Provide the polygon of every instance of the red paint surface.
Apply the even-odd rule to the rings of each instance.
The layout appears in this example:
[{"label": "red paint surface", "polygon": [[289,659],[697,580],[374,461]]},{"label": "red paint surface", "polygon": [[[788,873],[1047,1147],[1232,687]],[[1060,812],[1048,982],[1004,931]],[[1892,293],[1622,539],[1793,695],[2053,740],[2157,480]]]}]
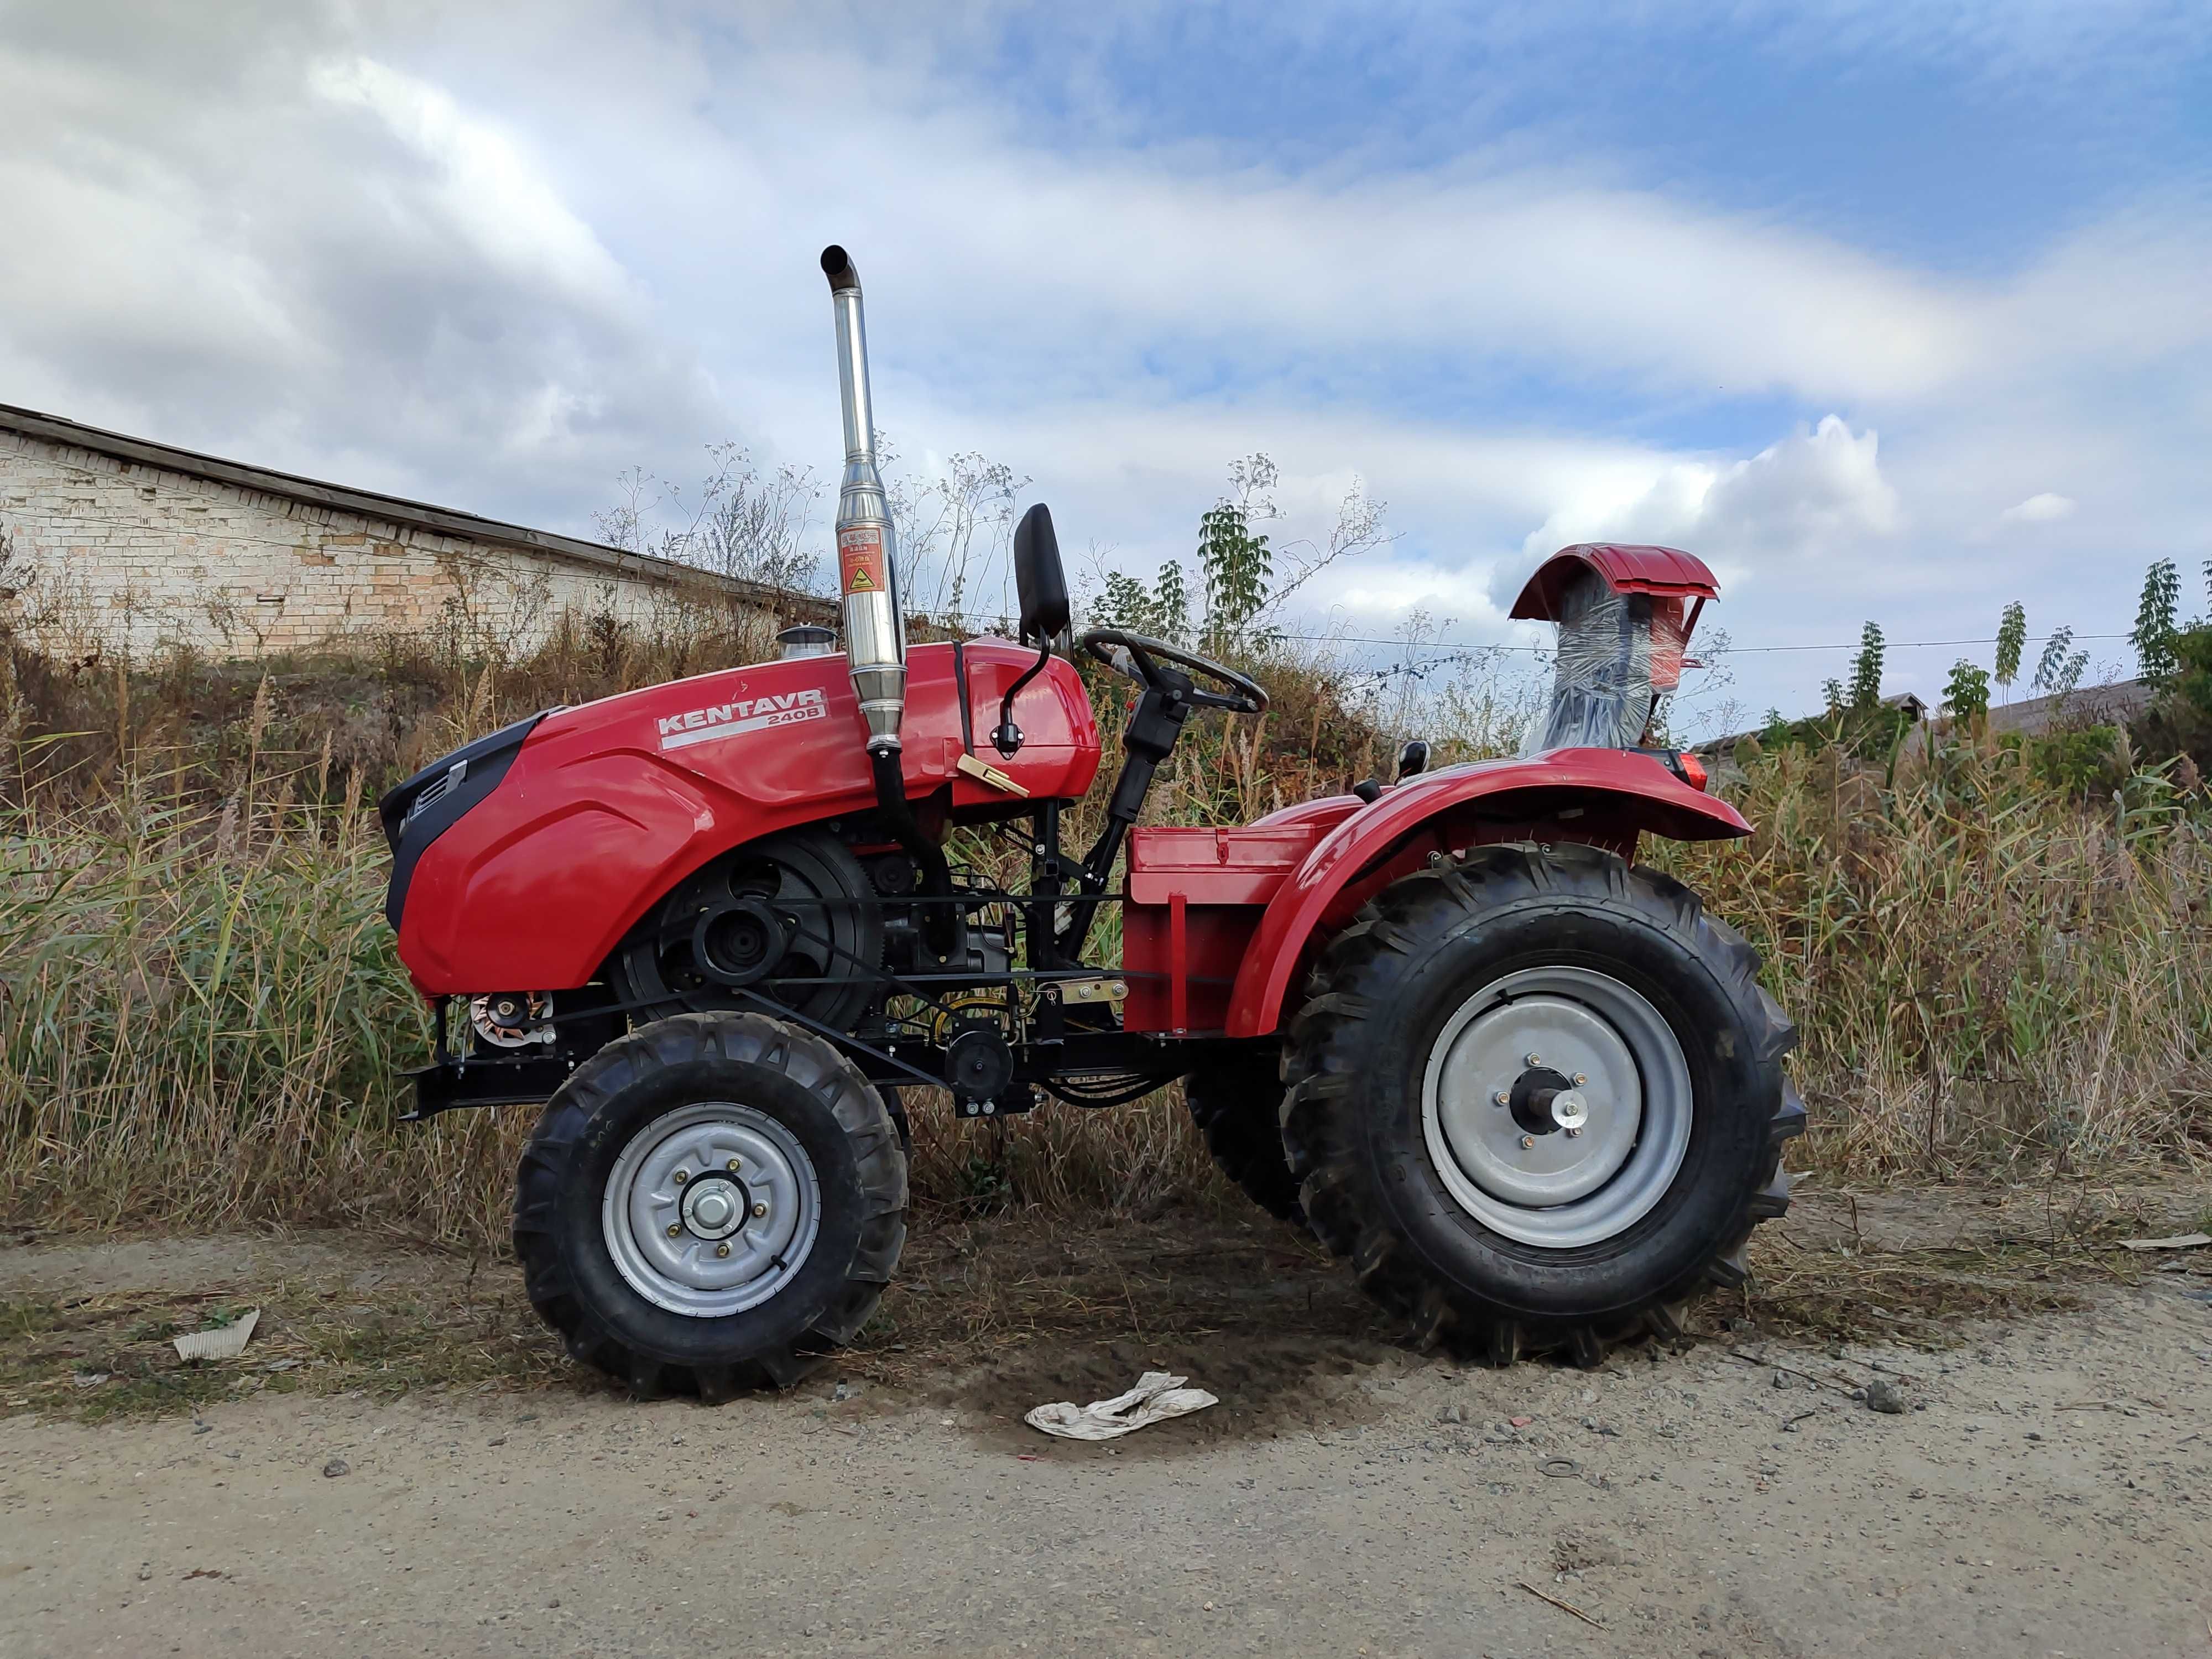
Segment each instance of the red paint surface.
[{"label": "red paint surface", "polygon": [[1128,989],[1123,1009],[1124,1030],[1146,1032],[1218,1032],[1223,1029],[1237,970],[1264,910],[1258,905],[1223,906],[1190,905],[1181,908],[1182,938],[1179,949],[1175,938],[1177,906],[1129,906],[1124,919],[1122,975]]},{"label": "red paint surface", "polygon": [[[429,995],[566,988],[586,983],[619,939],[676,882],[731,846],[872,805],[861,726],[842,655],[750,665],[648,689],[550,715],[532,731],[499,787],[424,852],[403,914],[399,952],[418,987]],[[1735,809],[1686,787],[1651,757],[1610,750],[1572,750],[1427,773],[1390,788],[1372,806],[1343,795],[1297,804],[1245,827],[1138,829],[1130,835],[1124,955],[1128,1029],[1260,1034],[1274,1029],[1299,964],[1381,885],[1420,866],[1431,853],[1509,839],[1588,842],[1631,856],[1642,832],[1690,841],[1749,834]],[[1079,676],[1057,659],[1017,697],[1013,714],[1026,738],[1017,756],[983,755],[1030,792],[1018,799],[955,770],[965,746],[953,647],[938,643],[910,651],[903,755],[907,788],[927,821],[946,802],[956,822],[1004,817],[1045,799],[1077,799],[1091,787],[1101,757],[1098,735]],[[1030,650],[985,640],[963,651],[972,725],[989,731],[1006,688],[1035,659]]]},{"label": "red paint surface", "polygon": [[1589,842],[1630,854],[1639,832],[1687,842],[1747,836],[1751,828],[1732,806],[1689,788],[1652,757],[1606,748],[1555,750],[1528,759],[1480,763],[1419,775],[1389,790],[1370,807],[1343,816],[1277,890],[1244,954],[1223,1028],[1232,1036],[1256,1036],[1276,1029],[1286,992],[1310,947],[1349,920],[1351,908],[1385,882],[1420,866],[1429,852],[1522,837]]},{"label": "red paint surface", "polygon": [[1133,829],[1128,837],[1127,893],[1133,903],[1162,904],[1178,893],[1194,904],[1265,904],[1330,826],[1326,819],[1279,824],[1268,821],[1249,826],[1214,828],[1158,827]]},{"label": "red paint surface", "polygon": [[1354,796],[1302,804],[1252,825],[1224,828],[1145,827],[1131,830],[1128,842],[1122,972],[1129,988],[1124,1009],[1125,1029],[1136,1031],[1221,1030],[1237,971],[1266,903],[1349,807],[1360,805]]},{"label": "red paint surface", "polygon": [[1559,599],[1571,576],[1582,568],[1594,568],[1614,592],[1709,599],[1717,596],[1717,586],[1710,568],[1694,556],[1660,545],[1578,544],[1560,550],[1540,567],[1519,595],[1509,616],[1515,619],[1555,620]]},{"label": "red paint surface", "polygon": [[[420,989],[432,995],[584,985],[622,936],[676,882],[726,848],[787,828],[868,809],[874,801],[861,723],[842,653],[745,666],[657,686],[550,715],[532,732],[500,787],[428,848],[417,866],[401,921],[399,954]],[[1026,809],[1036,798],[1079,799],[1091,786],[1101,749],[1085,691],[1073,665],[1057,659],[1017,697],[1013,714],[1026,738],[1016,757],[1000,757],[984,738],[984,757],[1031,792],[1022,800],[954,769],[966,745],[951,644],[924,644],[910,650],[902,764],[908,796],[949,799],[955,820],[979,820]],[[984,640],[963,647],[975,728],[995,726],[999,697],[1036,653],[1005,641]],[[780,722],[722,735],[745,718]]]}]

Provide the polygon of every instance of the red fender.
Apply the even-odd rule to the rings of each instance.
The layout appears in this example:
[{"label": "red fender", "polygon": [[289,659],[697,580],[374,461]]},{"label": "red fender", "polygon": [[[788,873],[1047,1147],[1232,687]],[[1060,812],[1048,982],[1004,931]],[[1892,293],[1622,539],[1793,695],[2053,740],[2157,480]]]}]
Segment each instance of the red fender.
[{"label": "red fender", "polygon": [[1331,936],[1376,890],[1421,865],[1431,853],[1512,840],[1589,842],[1631,857],[1641,831],[1681,842],[1747,836],[1752,828],[1731,805],[1689,787],[1651,755],[1612,749],[1580,748],[1455,767],[1413,778],[1387,791],[1373,805],[1348,813],[1321,840],[1270,900],[1236,978],[1224,1030],[1230,1036],[1255,1036],[1276,1029],[1287,991],[1310,948]]}]

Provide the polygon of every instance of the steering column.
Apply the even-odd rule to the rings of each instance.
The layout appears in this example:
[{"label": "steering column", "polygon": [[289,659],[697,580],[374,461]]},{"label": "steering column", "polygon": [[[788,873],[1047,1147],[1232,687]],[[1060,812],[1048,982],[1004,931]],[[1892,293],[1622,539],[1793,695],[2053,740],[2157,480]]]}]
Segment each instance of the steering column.
[{"label": "steering column", "polygon": [[1171,754],[1185,723],[1196,709],[1216,708],[1239,714],[1260,714],[1268,707],[1268,695],[1255,681],[1230,667],[1167,642],[1113,628],[1089,630],[1078,640],[1078,647],[1144,688],[1123,733],[1124,763],[1107,807],[1107,824],[1082,863],[1082,883],[1085,896],[1072,905],[1069,923],[1054,941],[1062,960],[1074,960],[1085,938],[1115,859],[1139,814],[1158,767]]}]

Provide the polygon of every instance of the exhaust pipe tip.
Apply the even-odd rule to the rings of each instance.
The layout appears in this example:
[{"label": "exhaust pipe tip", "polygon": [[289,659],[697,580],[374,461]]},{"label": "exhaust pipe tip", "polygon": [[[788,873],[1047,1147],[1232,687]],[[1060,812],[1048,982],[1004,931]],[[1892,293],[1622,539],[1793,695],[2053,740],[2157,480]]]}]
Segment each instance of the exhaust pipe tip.
[{"label": "exhaust pipe tip", "polygon": [[824,249],[820,257],[820,263],[833,293],[848,290],[858,291],[860,286],[860,280],[848,253],[840,245],[831,245]]}]

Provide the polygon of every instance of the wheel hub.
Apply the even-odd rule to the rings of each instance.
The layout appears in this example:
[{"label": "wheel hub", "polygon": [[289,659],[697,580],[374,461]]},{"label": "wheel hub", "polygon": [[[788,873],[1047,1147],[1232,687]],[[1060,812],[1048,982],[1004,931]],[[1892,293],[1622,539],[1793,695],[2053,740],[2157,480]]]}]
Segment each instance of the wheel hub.
[{"label": "wheel hub", "polygon": [[1423,1094],[1425,1137],[1431,1157],[1451,1196],[1475,1219],[1510,1238],[1559,1249],[1583,1245],[1621,1232],[1656,1205],[1679,1168],[1689,1139],[1691,1091],[1686,1066],[1671,1029],[1646,1000],[1620,981],[1593,970],[1563,967],[1523,970],[1485,988],[1448,1019],[1431,1051]]},{"label": "wheel hub", "polygon": [[603,1231],[610,1255],[621,1275],[646,1299],[672,1311],[702,1318],[721,1317],[758,1305],[783,1288],[804,1264],[818,1230],[821,1206],[818,1178],[810,1158],[787,1126],[757,1109],[735,1103],[713,1102],[688,1105],[647,1124],[623,1150],[608,1180],[602,1203]]},{"label": "wheel hub", "polygon": [[701,1238],[719,1243],[740,1231],[752,1204],[749,1192],[741,1182],[719,1173],[690,1182],[678,1205],[682,1223],[688,1231]]},{"label": "wheel hub", "polygon": [[1579,1131],[1588,1118],[1587,1097],[1578,1092],[1572,1079],[1548,1067],[1539,1066],[1522,1071],[1509,1093],[1507,1103],[1516,1122],[1528,1134],[1547,1134],[1565,1130]]}]

